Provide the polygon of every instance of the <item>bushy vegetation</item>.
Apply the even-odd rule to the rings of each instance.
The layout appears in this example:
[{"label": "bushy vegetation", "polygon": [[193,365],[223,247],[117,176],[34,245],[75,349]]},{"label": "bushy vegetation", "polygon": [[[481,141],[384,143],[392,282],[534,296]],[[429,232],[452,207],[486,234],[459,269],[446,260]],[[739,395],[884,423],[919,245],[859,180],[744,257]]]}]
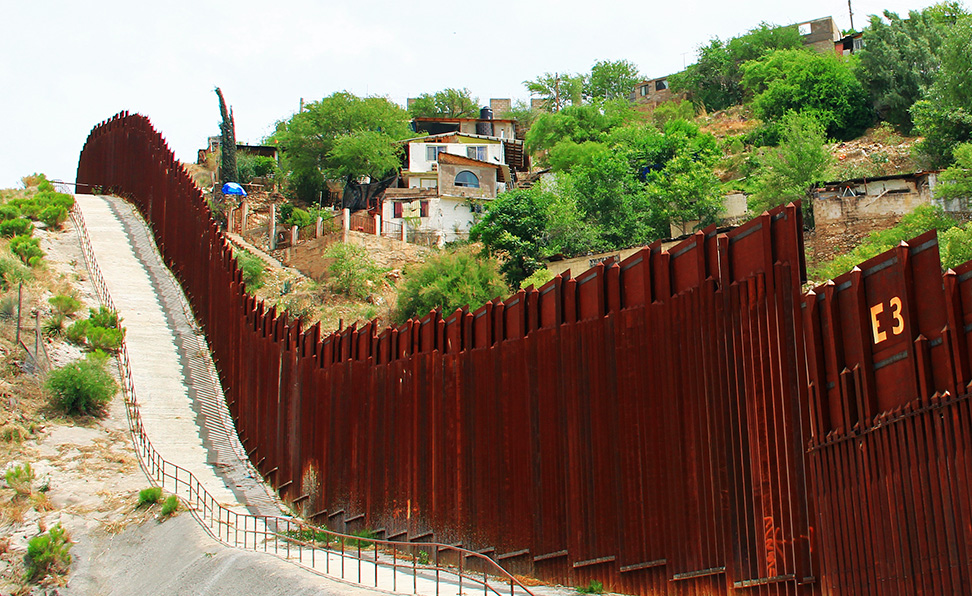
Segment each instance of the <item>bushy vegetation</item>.
[{"label": "bushy vegetation", "polygon": [[66,316],[70,316],[76,313],[81,308],[81,302],[73,296],[63,295],[56,295],[49,298],[48,302],[53,308],[56,313]]},{"label": "bushy vegetation", "polygon": [[335,243],[323,255],[325,259],[332,259],[331,263],[327,268],[330,285],[336,292],[352,298],[366,299],[378,285],[383,283],[382,278],[385,270],[375,265],[368,253],[363,247],[348,243]]},{"label": "bushy vegetation", "polygon": [[95,350],[110,352],[118,350],[124,340],[125,330],[120,324],[118,313],[102,306],[97,309],[89,309],[89,318],[74,322],[64,331],[68,340],[78,345],[86,345]]},{"label": "bushy vegetation", "polygon": [[33,224],[25,218],[17,217],[18,218],[6,219],[0,222],[0,236],[10,238],[17,236],[31,236],[33,232]]},{"label": "bushy vegetation", "polygon": [[159,487],[149,487],[140,491],[138,497],[138,507],[144,507],[156,504],[157,503],[162,500],[162,489]]},{"label": "bushy vegetation", "polygon": [[31,465],[28,461],[22,464],[11,465],[5,472],[5,481],[10,488],[14,489],[17,494],[22,495],[28,495],[32,492],[35,475]]},{"label": "bushy vegetation", "polygon": [[9,244],[10,251],[19,257],[24,264],[33,267],[38,266],[42,261],[44,254],[39,245],[39,239],[30,237],[26,235],[17,235],[12,238]]},{"label": "bushy vegetation", "polygon": [[444,316],[448,316],[458,308],[465,306],[475,310],[493,298],[506,296],[509,290],[503,281],[498,262],[494,259],[481,257],[472,247],[461,247],[457,249],[439,251],[430,257],[424,264],[406,272],[405,283],[399,294],[396,321],[403,322],[410,318],[421,318],[436,308],[441,308]]},{"label": "bushy vegetation", "polygon": [[242,272],[242,280],[246,289],[251,292],[256,290],[263,286],[265,267],[262,260],[248,251],[242,250],[234,251],[238,266]]},{"label": "bushy vegetation", "polygon": [[972,226],[957,227],[955,220],[944,212],[939,206],[922,205],[904,217],[898,225],[888,229],[873,232],[860,244],[849,252],[838,256],[829,262],[823,263],[810,273],[811,278],[815,280],[831,279],[848,271],[858,264],[919,235],[929,230],[937,230],[940,235],[940,252],[944,268],[953,267],[969,259],[964,256],[972,245]]},{"label": "bushy vegetation", "polygon": [[164,518],[172,515],[179,509],[179,501],[177,495],[169,495],[164,501],[160,510],[160,517]]},{"label": "bushy vegetation", "polygon": [[81,359],[49,373],[45,386],[51,396],[52,404],[64,414],[81,416],[102,414],[105,407],[118,390],[118,384],[105,369],[108,357],[102,352],[94,352]]},{"label": "bushy vegetation", "polygon": [[47,532],[29,540],[27,553],[24,560],[26,567],[26,580],[31,582],[39,581],[48,575],[66,573],[70,566],[72,558],[69,552],[73,545],[68,538],[63,527],[58,523]]}]

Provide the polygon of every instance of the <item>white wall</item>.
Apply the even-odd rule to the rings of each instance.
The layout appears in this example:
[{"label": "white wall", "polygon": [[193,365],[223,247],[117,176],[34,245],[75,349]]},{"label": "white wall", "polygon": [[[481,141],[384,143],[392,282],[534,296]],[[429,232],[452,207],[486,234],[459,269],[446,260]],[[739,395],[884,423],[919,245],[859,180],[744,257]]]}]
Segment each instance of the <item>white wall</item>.
[{"label": "white wall", "polygon": [[409,172],[431,172],[433,161],[427,160],[427,146],[445,146],[448,153],[468,158],[467,148],[471,146],[486,146],[487,162],[499,164],[505,164],[505,156],[502,143],[455,143],[413,142],[409,144]]},{"label": "white wall", "polygon": [[[419,199],[429,201],[428,216],[419,219],[418,231],[429,232],[442,232],[444,243],[466,237],[478,214],[472,212],[469,204],[465,199],[449,197],[438,197],[440,198]],[[382,219],[402,224],[403,218],[393,218],[394,212],[393,201],[387,200],[383,202]]]}]

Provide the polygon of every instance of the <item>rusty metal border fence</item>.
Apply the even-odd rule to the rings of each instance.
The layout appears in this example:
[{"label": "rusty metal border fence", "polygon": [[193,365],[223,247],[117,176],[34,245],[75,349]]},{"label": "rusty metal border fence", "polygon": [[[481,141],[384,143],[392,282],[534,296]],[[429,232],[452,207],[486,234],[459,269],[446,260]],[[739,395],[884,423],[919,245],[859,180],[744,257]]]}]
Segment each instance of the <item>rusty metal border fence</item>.
[{"label": "rusty metal border fence", "polygon": [[641,594],[944,593],[968,587],[972,516],[968,495],[970,409],[965,397],[972,374],[972,264],[941,278],[934,239],[924,236],[803,297],[799,289],[805,277],[800,206],[779,207],[727,233],[704,229],[668,251],[655,243],[626,259],[488,303],[476,311],[436,312],[391,329],[366,322],[324,337],[317,325],[308,328],[247,294],[231,251],[213,222],[202,198],[145,117],[122,114],[94,128],[81,154],[77,180],[130,198],[150,223],[166,262],[181,282],[208,338],[240,438],[257,470],[304,516],[345,533],[371,529],[384,539],[459,545],[511,570],[576,585],[599,579],[610,589]]},{"label": "rusty metal border fence", "polygon": [[[142,422],[126,344],[123,339],[118,356],[118,364],[130,430],[140,463],[147,475],[165,489],[180,497],[191,513],[212,537],[231,546],[274,554],[313,571],[384,589],[407,590],[411,578],[411,593],[438,594],[446,593],[443,584],[455,585],[461,595],[464,585],[483,588],[483,593],[514,596],[518,591],[530,595],[530,591],[512,576],[480,554],[443,544],[415,544],[387,541],[329,531],[289,517],[259,516],[240,512],[218,503],[191,472],[162,458],[155,449]],[[85,264],[102,304],[115,311],[115,307],[94,255],[82,213],[75,207],[70,214],[78,232]],[[424,549],[433,552],[423,557]]]},{"label": "rusty metal border fence", "polygon": [[808,593],[813,577],[802,448],[800,400],[801,320],[793,315],[803,274],[800,209],[783,207],[725,235],[706,229],[669,251],[651,245],[619,265],[596,267],[575,279],[562,275],[543,287],[490,303],[475,312],[435,313],[397,328],[380,330],[370,323],[322,338],[318,326],[306,328],[246,294],[231,251],[211,220],[207,205],[145,118],[123,114],[94,129],[81,154],[77,182],[95,184],[132,199],[152,226],[165,261],[181,281],[210,343],[240,437],[253,463],[283,497],[314,520],[348,533],[368,527],[384,538],[457,544],[490,556],[507,568],[576,584],[598,578],[610,587],[645,593],[666,589],[685,594],[773,585],[776,593]]}]

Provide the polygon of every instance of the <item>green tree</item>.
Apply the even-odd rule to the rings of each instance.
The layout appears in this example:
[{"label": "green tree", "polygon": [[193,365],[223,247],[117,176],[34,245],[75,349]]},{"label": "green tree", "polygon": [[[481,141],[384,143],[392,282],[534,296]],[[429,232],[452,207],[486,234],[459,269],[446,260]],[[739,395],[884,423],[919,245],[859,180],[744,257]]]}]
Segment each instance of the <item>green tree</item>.
[{"label": "green tree", "polygon": [[510,292],[503,280],[498,262],[493,258],[484,258],[469,246],[440,251],[434,254],[423,264],[412,270],[406,270],[404,285],[398,299],[398,307],[395,320],[400,323],[410,318],[421,318],[436,308],[441,308],[444,316],[448,316],[457,309],[467,305],[470,310],[475,310],[493,298],[504,296]]},{"label": "green tree", "polygon": [[778,27],[762,22],[758,27],[741,36],[724,41],[714,37],[707,46],[700,47],[698,60],[680,73],[672,75],[669,79],[673,92],[686,92],[694,103],[708,111],[715,111],[743,103],[745,95],[742,79],[741,65],[748,61],[757,59],[774,50],[802,47],[802,39],[795,26]]},{"label": "green tree", "polygon": [[764,120],[777,122],[791,111],[810,112],[825,128],[829,136],[840,139],[850,139],[860,135],[872,121],[872,114],[862,85],[842,58],[832,54],[821,54],[808,50],[778,50],[743,65],[743,86],[754,95],[752,103],[756,115]]},{"label": "green tree", "polygon": [[484,244],[488,253],[500,257],[502,262],[500,269],[511,287],[519,287],[519,282],[541,267],[540,259],[543,254],[544,238],[546,227],[546,203],[550,196],[535,187],[528,189],[517,189],[501,193],[487,205],[483,217],[470,229],[470,239]]},{"label": "green tree", "polygon": [[884,10],[884,19],[876,15],[871,16],[870,25],[863,33],[864,46],[857,54],[859,58],[858,77],[868,92],[878,117],[892,124],[905,134],[910,134],[913,124],[909,109],[931,84],[940,64],[939,52],[945,32],[929,8],[922,12],[910,11],[908,19],[902,19],[895,13]]},{"label": "green tree", "polygon": [[229,182],[238,182],[239,176],[237,168],[235,126],[232,109],[227,107],[222,91],[218,87],[214,90],[218,96],[221,116],[220,129],[220,149],[221,153],[220,168],[220,185]]},{"label": "green tree", "polygon": [[539,96],[543,101],[543,110],[550,112],[557,112],[570,105],[576,106],[581,104],[584,90],[584,75],[554,72],[554,73],[547,72],[533,80],[523,82],[528,91],[533,95]]},{"label": "green tree", "polygon": [[640,79],[639,71],[636,65],[629,61],[624,59],[613,61],[597,61],[591,69],[591,73],[584,82],[584,95],[592,99],[627,99]]},{"label": "green tree", "polygon": [[784,203],[801,199],[807,225],[813,225],[812,203],[812,187],[815,183],[822,182],[833,162],[833,158],[827,146],[827,140],[823,125],[809,114],[788,112],[781,122],[781,141],[778,147],[769,148],[765,154],[757,192],[750,198],[750,210],[758,213]]},{"label": "green tree", "polygon": [[473,98],[468,88],[458,89],[448,88],[431,94],[422,94],[410,102],[408,111],[412,118],[477,118],[479,114],[478,98]]},{"label": "green tree", "polygon": [[638,116],[625,99],[586,104],[570,105],[556,112],[540,114],[534,122],[524,141],[526,149],[532,154],[549,150],[560,141],[569,140],[575,143],[583,143],[587,141],[599,141],[610,130],[634,119]]},{"label": "green tree", "polygon": [[941,49],[941,66],[924,99],[915,103],[911,111],[918,133],[925,137],[918,148],[930,159],[932,165],[938,167],[948,165],[953,160],[952,151],[956,145],[972,140],[972,75],[972,54],[969,50],[972,45],[972,16],[958,16],[955,23],[948,28],[948,34]]},{"label": "green tree", "polygon": [[[355,145],[363,149],[373,149],[387,144],[393,146],[396,141],[415,135],[409,127],[409,117],[406,111],[385,98],[379,97],[360,98],[348,92],[338,92],[319,101],[307,104],[304,109],[287,120],[278,122],[274,133],[268,140],[281,148],[283,167],[287,172],[289,184],[300,198],[310,201],[316,201],[326,176],[335,176],[339,172],[371,172],[374,164],[386,163],[387,150],[381,150],[377,156],[370,152],[359,154],[355,159],[348,149]],[[337,142],[340,138],[368,131],[374,135]],[[342,143],[346,146],[332,155],[335,145]]]},{"label": "green tree", "polygon": [[934,191],[936,199],[952,200],[959,199],[967,203],[972,202],[972,143],[964,143],[955,147],[954,151],[955,163],[941,173],[938,177],[938,183]]},{"label": "green tree", "polygon": [[394,170],[401,164],[402,148],[400,144],[392,143],[383,132],[366,130],[343,135],[334,139],[331,149],[327,155],[327,164],[324,175],[330,179],[358,179],[363,177],[380,178]]}]

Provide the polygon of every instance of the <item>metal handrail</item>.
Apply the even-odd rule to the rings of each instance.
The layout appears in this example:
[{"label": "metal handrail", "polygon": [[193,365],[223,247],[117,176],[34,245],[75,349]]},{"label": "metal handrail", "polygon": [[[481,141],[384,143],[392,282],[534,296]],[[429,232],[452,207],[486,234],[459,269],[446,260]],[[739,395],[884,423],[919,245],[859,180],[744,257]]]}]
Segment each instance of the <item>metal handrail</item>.
[{"label": "metal handrail", "polygon": [[[456,577],[461,595],[464,580],[483,587],[484,593],[515,596],[518,589],[528,596],[534,596],[530,590],[492,559],[482,554],[453,545],[431,542],[424,543],[389,541],[339,533],[288,517],[254,515],[235,511],[217,502],[191,471],[165,460],[154,448],[141,419],[127,346],[124,338],[118,353],[118,364],[132,439],[142,467],[151,480],[168,489],[182,499],[193,516],[208,533],[219,542],[238,548],[275,554],[318,574],[331,576],[331,563],[334,555],[340,560],[340,578],[351,582],[346,573],[346,559],[357,562],[357,583],[365,586],[362,563],[374,565],[373,586],[379,586],[379,568],[392,570],[392,591],[398,591],[398,574],[412,569],[412,593],[418,594],[419,570],[423,572],[421,579],[435,582],[435,595],[439,594],[442,573]],[[116,309],[93,251],[82,213],[76,205],[70,213],[77,230],[86,267],[103,304],[112,310]],[[466,559],[475,559],[484,565],[484,571],[471,575]],[[452,565],[442,562],[444,552],[452,553],[459,565]],[[301,536],[326,536],[323,549],[316,540],[308,541]],[[432,559],[420,563],[421,554],[426,549],[434,552]],[[372,556],[363,555],[362,544],[374,545]],[[324,556],[325,570],[317,569],[317,559]],[[349,553],[344,546],[353,540],[357,548]],[[332,542],[341,546],[339,552],[331,548]]]}]

